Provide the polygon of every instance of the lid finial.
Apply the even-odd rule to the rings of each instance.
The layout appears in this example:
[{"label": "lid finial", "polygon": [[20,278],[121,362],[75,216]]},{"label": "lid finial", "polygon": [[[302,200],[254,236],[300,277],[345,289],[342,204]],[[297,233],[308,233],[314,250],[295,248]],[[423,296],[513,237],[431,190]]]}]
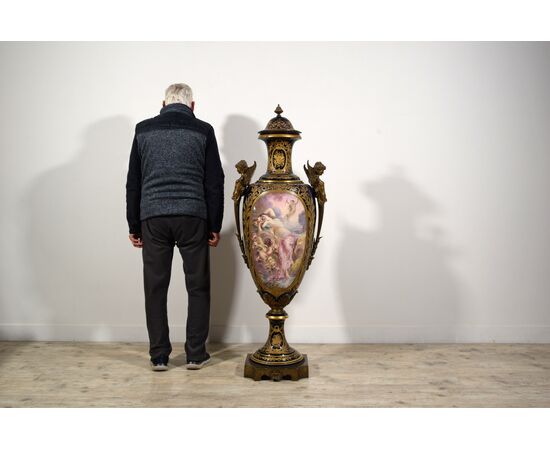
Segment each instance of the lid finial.
[{"label": "lid finial", "polygon": [[279,117],[280,115],[283,111],[283,110],[279,104],[278,104],[275,110],[274,111]]}]

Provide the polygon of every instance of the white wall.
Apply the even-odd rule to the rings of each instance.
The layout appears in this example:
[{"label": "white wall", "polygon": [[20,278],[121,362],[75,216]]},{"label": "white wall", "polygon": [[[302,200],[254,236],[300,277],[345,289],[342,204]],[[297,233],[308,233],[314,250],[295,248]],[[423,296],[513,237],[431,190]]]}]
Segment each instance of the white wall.
[{"label": "white wall", "polygon": [[[328,167],[324,177],[328,198],[323,237],[316,258],[288,312],[287,330],[290,342],[447,342],[451,341],[550,342],[550,45],[533,43],[258,43],[2,43],[1,47],[0,157],[0,339],[146,340],[140,252],[129,245],[125,220],[125,177],[134,123],[158,113],[165,86],[181,80],[195,88],[197,116],[215,125],[226,174],[226,212],[221,245],[212,251],[213,291],[211,339],[235,342],[264,340],[267,328],[266,311],[238,252],[230,199],[239,159],[259,161],[258,176],[264,172],[266,151],[256,134],[269,121],[278,102],[304,138],[294,146],[294,169],[305,180],[302,164],[320,160]],[[169,305],[172,339],[183,341],[186,316],[186,296],[180,262],[176,253]]]}]

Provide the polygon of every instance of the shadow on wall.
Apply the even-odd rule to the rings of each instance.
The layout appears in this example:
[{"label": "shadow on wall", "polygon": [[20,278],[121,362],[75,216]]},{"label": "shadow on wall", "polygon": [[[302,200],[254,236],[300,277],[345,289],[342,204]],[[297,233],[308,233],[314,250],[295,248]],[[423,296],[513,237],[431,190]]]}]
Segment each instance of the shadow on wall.
[{"label": "shadow on wall", "polygon": [[340,246],[339,259],[339,281],[343,313],[351,342],[389,342],[454,341],[459,297],[459,286],[450,266],[451,250],[444,240],[445,236],[442,230],[436,227],[426,230],[424,219],[429,219],[437,215],[439,209],[432,199],[411,182],[400,168],[396,168],[381,179],[364,184],[364,193],[378,208],[380,221],[379,228],[371,231],[344,224],[341,235],[344,239]]},{"label": "shadow on wall", "polygon": [[[220,243],[217,248],[211,250],[211,270],[212,290],[211,325],[210,340],[214,342],[231,341],[230,330],[231,316],[237,302],[238,274],[246,269],[237,240],[235,236],[236,230],[233,203],[231,199],[235,181],[239,176],[234,165],[243,158],[250,165],[256,160],[258,165],[252,181],[255,181],[265,168],[266,154],[257,138],[257,133],[262,127],[252,119],[239,115],[229,115],[223,127],[222,144],[220,151],[226,162],[223,167],[225,175],[225,204],[224,221],[225,229],[222,233]],[[258,302],[262,302],[258,296]],[[256,294],[251,292],[251,296]]]},{"label": "shadow on wall", "polygon": [[[84,339],[110,339],[110,335],[103,323],[127,317],[129,309],[143,311],[142,286],[141,262],[141,254],[130,246],[127,236],[127,227],[125,219],[125,185],[128,160],[133,132],[133,126],[128,118],[119,116],[105,119],[90,125],[84,133],[82,148],[70,162],[46,172],[35,180],[24,199],[27,212],[26,229],[27,242],[26,255],[36,296],[49,316],[46,322],[61,328],[57,331],[67,338]],[[93,324],[82,329],[76,327],[83,324]]]},{"label": "shadow on wall", "polygon": [[[42,330],[40,336],[63,336],[68,339],[89,340],[114,340],[109,328],[116,320],[141,324],[145,333],[145,324],[141,252],[131,246],[128,240],[125,216],[125,185],[129,154],[134,126],[126,117],[113,117],[90,125],[84,134],[82,147],[74,159],[39,176],[31,186],[25,197],[27,246],[25,250],[32,282],[40,308],[44,310],[42,323],[51,324],[57,330]],[[224,222],[225,227],[219,246],[211,251],[212,291],[211,329],[210,340],[223,342],[228,336],[231,314],[236,301],[238,274],[244,266],[236,238],[231,195],[238,175],[234,166],[238,160],[258,161],[259,171],[265,156],[257,139],[258,124],[245,116],[233,115],[228,117],[223,129],[221,152],[225,156],[226,196]],[[140,335],[128,336],[131,340],[140,339]],[[20,338],[36,339],[35,334]]]}]

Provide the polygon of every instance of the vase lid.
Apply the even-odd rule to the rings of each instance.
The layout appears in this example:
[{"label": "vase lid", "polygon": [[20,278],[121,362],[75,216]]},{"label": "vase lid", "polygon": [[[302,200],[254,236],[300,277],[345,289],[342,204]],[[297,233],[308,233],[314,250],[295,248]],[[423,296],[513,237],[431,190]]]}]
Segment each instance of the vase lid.
[{"label": "vase lid", "polygon": [[270,120],[266,126],[264,130],[259,131],[260,139],[265,135],[295,135],[298,139],[301,132],[294,129],[292,124],[289,119],[280,115],[284,111],[279,104],[276,108],[274,111],[277,115]]}]

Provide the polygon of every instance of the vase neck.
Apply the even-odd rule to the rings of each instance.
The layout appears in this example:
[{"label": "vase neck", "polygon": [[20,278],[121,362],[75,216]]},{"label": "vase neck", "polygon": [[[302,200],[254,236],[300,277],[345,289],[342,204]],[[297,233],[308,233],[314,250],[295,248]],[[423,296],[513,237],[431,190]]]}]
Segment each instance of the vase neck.
[{"label": "vase neck", "polygon": [[275,181],[277,180],[286,181],[299,180],[299,177],[293,173],[292,164],[292,156],[293,140],[283,138],[279,139],[270,139],[266,142],[268,155],[267,160],[267,170],[265,174],[259,178],[261,180]]}]

